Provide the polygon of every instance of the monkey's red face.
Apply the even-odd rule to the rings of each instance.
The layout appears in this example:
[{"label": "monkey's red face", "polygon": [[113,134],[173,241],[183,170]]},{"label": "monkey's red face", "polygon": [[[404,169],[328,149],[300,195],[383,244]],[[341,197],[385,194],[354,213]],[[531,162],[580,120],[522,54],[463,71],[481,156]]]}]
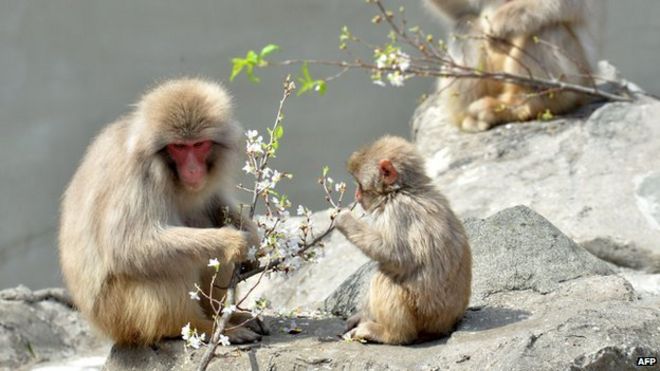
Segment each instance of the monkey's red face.
[{"label": "monkey's red face", "polygon": [[167,145],[167,152],[175,163],[178,176],[181,182],[187,189],[195,191],[200,190],[205,185],[208,171],[207,160],[213,146],[213,142],[209,140],[203,140],[201,141],[186,141],[174,143]]}]

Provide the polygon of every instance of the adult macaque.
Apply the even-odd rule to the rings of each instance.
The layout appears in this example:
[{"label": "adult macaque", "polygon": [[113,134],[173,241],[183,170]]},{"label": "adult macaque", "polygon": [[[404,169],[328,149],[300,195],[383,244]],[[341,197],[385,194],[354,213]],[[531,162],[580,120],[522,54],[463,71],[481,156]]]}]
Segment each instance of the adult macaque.
[{"label": "adult macaque", "polygon": [[[241,218],[230,197],[232,164],[239,151],[240,126],[232,119],[230,97],[219,84],[195,79],[167,81],[146,94],[137,104],[133,112],[105,128],[92,143],[64,195],[59,236],[62,269],[66,283],[77,306],[91,322],[118,343],[151,344],[165,337],[177,337],[186,323],[210,335],[213,325],[208,312],[187,294],[196,282],[207,288],[213,269],[206,267],[210,258],[216,258],[222,263],[216,285],[226,287],[236,263],[245,258],[247,246],[257,241],[256,228],[251,221]],[[236,327],[225,332],[233,343],[255,341],[261,336],[253,330],[262,328],[253,324],[252,328]],[[215,289],[214,297],[221,300],[225,290]],[[245,320],[244,316],[237,315],[232,324]],[[229,216],[235,225],[223,225]]]},{"label": "adult macaque", "polygon": [[348,337],[390,344],[407,344],[421,340],[426,340],[449,333],[462,317],[469,302],[471,287],[471,251],[462,225],[450,208],[448,202],[424,172],[424,160],[411,143],[401,138],[386,136],[352,155],[348,162],[348,170],[358,182],[356,197],[370,217],[370,221],[356,219],[349,211],[341,211],[336,220],[339,231],[368,256],[379,264],[379,268],[372,279],[368,298],[361,312],[348,321]]},{"label": "adult macaque", "polygon": [[[449,40],[449,55],[457,64],[487,72],[501,72],[540,79],[561,81],[588,86],[592,84],[592,75],[597,61],[598,27],[603,21],[598,15],[602,4],[596,0],[425,0],[429,4],[439,10],[451,24],[453,37]],[[529,87],[486,79],[445,78],[440,80],[438,89],[442,91],[443,107],[448,110],[451,118],[461,129],[468,131],[482,131],[502,123],[534,119],[546,112],[561,114],[569,111],[586,102],[586,96],[566,91],[556,91],[541,93]],[[460,73],[459,69],[449,69]]]}]

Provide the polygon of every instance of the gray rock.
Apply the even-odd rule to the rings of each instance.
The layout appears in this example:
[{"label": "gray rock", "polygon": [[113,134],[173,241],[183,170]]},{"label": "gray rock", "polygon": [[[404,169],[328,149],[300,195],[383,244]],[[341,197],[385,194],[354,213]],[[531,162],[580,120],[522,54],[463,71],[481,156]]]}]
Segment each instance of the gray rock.
[{"label": "gray rock", "polygon": [[79,354],[92,353],[104,346],[106,342],[95,335],[79,313],[71,308],[69,300],[63,289],[45,289],[32,292],[22,285],[16,288],[0,291],[0,369],[14,369],[48,361],[62,360]]},{"label": "gray rock", "polygon": [[484,220],[469,219],[465,224],[473,254],[473,290],[471,302],[474,306],[482,304],[484,299],[497,292],[530,289],[543,294],[553,291],[563,282],[581,277],[599,274],[604,275],[613,273],[612,269],[604,262],[598,259],[579,246],[539,214],[524,206],[516,206],[502,211]]},{"label": "gray rock", "polygon": [[462,133],[448,123],[437,97],[431,97],[418,108],[412,121],[413,133],[419,149],[427,156],[429,173],[443,190],[457,213],[463,217],[484,217],[506,208],[521,204],[528,205],[544,216],[570,237],[579,243],[600,239],[609,239],[619,245],[628,245],[660,254],[660,227],[658,221],[660,206],[660,134],[660,102],[645,97],[634,103],[593,104],[568,116],[545,122],[512,123],[478,134]]},{"label": "gray rock", "polygon": [[370,279],[379,266],[373,261],[363,265],[355,273],[350,276],[330,295],[324,301],[321,309],[332,314],[344,317],[347,317],[357,312],[358,309],[368,292]]},{"label": "gray rock", "polygon": [[[369,344],[347,343],[338,339],[344,325],[342,320],[335,318],[300,318],[296,320],[303,333],[291,335],[281,330],[289,320],[274,318],[266,319],[273,333],[260,343],[244,346],[220,347],[210,366],[209,370],[245,370],[255,366],[261,370],[291,369],[392,370],[565,370],[632,370],[638,356],[656,356],[660,345],[660,312],[657,305],[639,302],[631,285],[622,277],[611,275],[585,277],[559,283],[555,291],[544,294],[531,290],[499,292],[488,297],[486,306],[471,309],[451,336],[431,342],[410,346],[396,346]],[[185,350],[182,341],[168,341],[154,347],[138,348],[114,348],[106,364],[106,370],[194,370],[200,359],[200,351]]]},{"label": "gray rock", "polygon": [[[540,293],[547,293],[556,289],[560,283],[581,277],[599,274],[603,275],[614,273],[608,264],[594,257],[566,236],[544,218],[527,207],[518,206],[500,212],[484,220],[470,219],[465,222],[466,231],[469,237],[473,256],[473,279],[471,305],[476,306],[483,305],[486,298],[499,292],[530,289]],[[336,315],[349,316],[354,312],[366,293],[367,284],[376,266],[372,263],[364,265],[325,300],[323,309]]]}]

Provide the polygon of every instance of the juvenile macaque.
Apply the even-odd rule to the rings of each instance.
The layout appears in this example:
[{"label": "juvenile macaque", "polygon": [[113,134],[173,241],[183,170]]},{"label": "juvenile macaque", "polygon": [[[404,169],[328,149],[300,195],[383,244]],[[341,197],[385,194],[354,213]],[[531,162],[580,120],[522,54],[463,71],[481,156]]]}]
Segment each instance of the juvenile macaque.
[{"label": "juvenile macaque", "polygon": [[[230,98],[223,88],[215,83],[193,79],[168,81],[147,93],[137,104],[134,111],[104,129],[89,147],[63,198],[59,242],[63,275],[76,305],[91,322],[118,343],[151,344],[162,338],[180,336],[181,328],[188,322],[199,331],[211,334],[213,324],[204,301],[192,301],[188,293],[197,282],[206,290],[214,270],[206,266],[210,258],[216,258],[222,263],[216,285],[226,287],[236,263],[244,259],[248,245],[256,242],[256,228],[252,222],[241,217],[230,197],[232,164],[239,151],[240,126],[232,119]],[[252,329],[261,329],[253,324],[251,328],[239,327],[225,331],[231,342],[237,343],[257,340],[261,336]],[[225,290],[215,289],[214,298],[221,300]],[[245,316],[237,314],[232,324],[243,322]],[[224,225],[228,217],[235,225]]]},{"label": "juvenile macaque", "polygon": [[448,202],[424,172],[424,160],[411,143],[401,138],[386,136],[352,155],[348,161],[348,170],[358,182],[358,188],[355,196],[369,216],[370,221],[357,219],[348,211],[341,211],[336,220],[338,229],[367,256],[379,263],[379,268],[371,282],[368,298],[361,312],[348,320],[348,337],[389,344],[407,344],[448,334],[462,317],[469,302],[471,290],[471,251],[462,225],[450,208]]},{"label": "juvenile macaque", "polygon": [[[593,83],[592,76],[597,60],[597,47],[602,19],[598,16],[602,1],[592,0],[425,0],[436,8],[451,22],[452,30],[449,45],[449,55],[457,64],[487,72],[503,72],[521,76],[547,80],[557,80],[590,87]],[[502,123],[535,119],[547,112],[557,115],[567,112],[586,102],[586,96],[560,90],[542,93],[530,87],[486,79],[464,79],[444,78],[439,81],[438,89],[442,91],[443,108],[449,111],[452,121],[465,131],[482,131]],[[457,68],[450,71],[462,72]]]}]

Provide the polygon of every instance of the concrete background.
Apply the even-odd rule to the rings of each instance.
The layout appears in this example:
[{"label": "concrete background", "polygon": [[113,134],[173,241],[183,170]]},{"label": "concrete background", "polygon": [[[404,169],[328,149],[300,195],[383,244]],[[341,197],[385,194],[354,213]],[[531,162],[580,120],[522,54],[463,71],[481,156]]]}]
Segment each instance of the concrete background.
[{"label": "concrete background", "polygon": [[[181,1],[21,0],[6,0],[0,6],[0,289],[22,283],[34,288],[60,284],[56,236],[59,198],[92,136],[105,124],[125,113],[145,89],[162,79],[186,75],[203,76],[226,82],[230,71],[230,59],[274,41],[284,49],[276,58],[292,57],[336,59],[342,56],[337,50],[339,29],[343,24],[365,39],[380,42],[386,33],[385,27],[369,23],[376,10],[359,0],[303,0]],[[385,133],[408,135],[408,121],[420,96],[433,86],[430,80],[409,81],[404,88],[381,88],[370,83],[366,73],[353,72],[330,84],[326,97],[305,96],[291,100],[287,106],[286,137],[275,167],[295,173],[295,178],[284,189],[293,201],[318,209],[324,206],[315,179],[323,165],[330,165],[335,178],[349,180],[342,167],[346,157],[353,149]],[[660,94],[660,78],[657,73],[660,60],[660,3],[656,0],[607,1],[608,15],[603,57],[612,61],[629,78],[653,93]],[[259,71],[263,83],[255,86],[242,78],[227,85],[235,97],[238,118],[246,128],[262,129],[271,125],[280,93],[280,82],[287,69]],[[404,2],[410,24],[419,24],[427,31],[440,34],[442,29],[417,1]],[[312,67],[313,74],[321,76],[335,71]]]}]

